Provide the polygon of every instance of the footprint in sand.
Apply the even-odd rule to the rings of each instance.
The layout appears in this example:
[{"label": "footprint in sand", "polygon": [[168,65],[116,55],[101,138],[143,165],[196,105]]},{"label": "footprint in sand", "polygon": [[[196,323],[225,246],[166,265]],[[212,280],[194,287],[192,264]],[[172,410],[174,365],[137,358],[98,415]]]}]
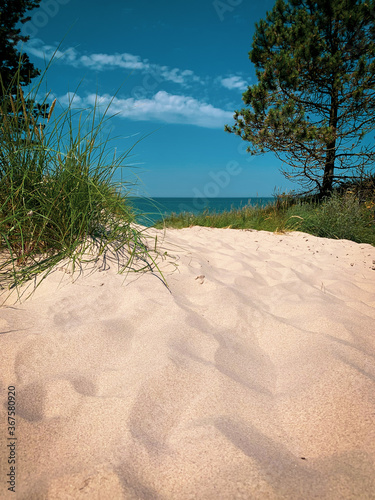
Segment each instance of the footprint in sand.
[{"label": "footprint in sand", "polygon": [[41,382],[30,384],[18,393],[17,409],[17,413],[23,418],[30,421],[35,421],[60,417],[66,417],[72,414],[80,401],[81,397],[75,390],[70,381],[62,379],[50,380],[46,382]]}]

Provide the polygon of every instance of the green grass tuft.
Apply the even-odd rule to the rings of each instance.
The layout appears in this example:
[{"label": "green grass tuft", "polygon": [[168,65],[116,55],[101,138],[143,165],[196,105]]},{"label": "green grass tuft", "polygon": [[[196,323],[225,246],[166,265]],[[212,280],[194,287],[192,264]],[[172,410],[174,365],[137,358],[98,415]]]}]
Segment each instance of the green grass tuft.
[{"label": "green grass tuft", "polygon": [[131,185],[114,182],[114,175],[117,169],[122,168],[129,152],[117,158],[108,157],[108,139],[102,140],[102,125],[107,119],[108,107],[101,116],[96,105],[91,111],[74,112],[71,106],[57,114],[56,109],[59,103],[53,102],[48,117],[43,117],[34,100],[39,86],[25,98],[19,85],[17,95],[13,96],[3,86],[0,98],[0,286],[12,288],[38,276],[43,278],[62,260],[69,259],[74,266],[90,259],[96,260],[107,251],[126,251],[128,268],[137,260],[146,261],[149,254],[144,235],[134,224],[135,216],[128,199]]}]

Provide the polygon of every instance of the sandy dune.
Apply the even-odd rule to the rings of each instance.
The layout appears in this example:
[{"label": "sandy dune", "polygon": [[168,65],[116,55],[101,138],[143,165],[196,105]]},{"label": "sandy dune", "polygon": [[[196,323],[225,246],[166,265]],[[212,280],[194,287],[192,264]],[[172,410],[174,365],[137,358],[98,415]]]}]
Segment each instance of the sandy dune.
[{"label": "sandy dune", "polygon": [[[183,230],[167,230],[161,247],[168,253],[158,260],[169,284],[169,290],[156,274],[120,276],[111,264],[105,271],[89,273],[73,282],[69,274],[60,269],[49,276],[27,302],[0,308],[0,364],[1,368],[0,457],[1,463],[0,498],[35,499],[351,499],[375,499],[375,248],[346,241],[322,239],[301,233],[280,235],[262,232],[221,229],[191,228]],[[16,495],[7,491],[6,474],[9,470],[7,441],[6,398],[9,385],[16,386],[17,409],[16,422]]]}]

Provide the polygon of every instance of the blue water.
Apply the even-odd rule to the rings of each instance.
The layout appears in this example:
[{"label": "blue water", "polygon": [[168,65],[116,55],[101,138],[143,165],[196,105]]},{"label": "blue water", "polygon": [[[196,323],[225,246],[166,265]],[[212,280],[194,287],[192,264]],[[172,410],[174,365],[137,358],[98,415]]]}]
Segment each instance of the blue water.
[{"label": "blue water", "polygon": [[187,212],[197,214],[205,210],[218,213],[231,210],[233,208],[238,209],[248,205],[256,206],[254,205],[264,206],[274,201],[274,198],[270,197],[264,198],[256,197],[252,198],[131,198],[129,200],[138,214],[137,223],[147,226],[151,226],[157,221],[173,213]]}]

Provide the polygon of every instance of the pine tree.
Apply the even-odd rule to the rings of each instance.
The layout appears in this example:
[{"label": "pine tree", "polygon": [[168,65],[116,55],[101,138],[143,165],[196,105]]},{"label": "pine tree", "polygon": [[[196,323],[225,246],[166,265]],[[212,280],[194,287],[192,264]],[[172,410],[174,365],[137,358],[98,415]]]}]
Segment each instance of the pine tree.
[{"label": "pine tree", "polygon": [[257,23],[249,58],[255,65],[258,83],[249,87],[243,95],[243,101],[247,107],[234,112],[235,126],[226,126],[224,130],[236,134],[251,144],[247,150],[253,154],[272,152],[291,169],[282,171],[290,179],[299,181],[307,191],[318,191],[321,197],[329,195],[336,184],[370,171],[375,159],[374,140],[369,144],[369,133],[375,129],[375,0],[277,0],[273,10],[267,13],[266,19]]},{"label": "pine tree", "polygon": [[[40,72],[30,61],[27,55],[20,52],[18,46],[19,42],[26,42],[30,37],[21,35],[21,29],[16,27],[19,23],[23,24],[32,18],[25,16],[26,11],[39,7],[40,0],[2,0],[0,7],[0,72],[3,85],[7,90],[13,81],[13,87],[18,84],[23,85],[28,85],[34,77],[39,76]],[[17,83],[13,80],[18,71]],[[17,93],[12,88],[12,93]]]},{"label": "pine tree", "polygon": [[32,79],[40,75],[40,70],[36,69],[30,61],[28,56],[19,50],[19,42],[27,42],[30,37],[21,35],[21,28],[16,26],[25,23],[31,19],[29,16],[24,17],[26,12],[38,7],[41,0],[2,0],[0,7],[0,109],[1,115],[16,116],[21,126],[25,119],[25,114],[34,119],[34,122],[47,117],[48,109],[49,105],[45,103],[41,104],[37,103],[32,99],[23,97],[22,86],[28,86]]}]

